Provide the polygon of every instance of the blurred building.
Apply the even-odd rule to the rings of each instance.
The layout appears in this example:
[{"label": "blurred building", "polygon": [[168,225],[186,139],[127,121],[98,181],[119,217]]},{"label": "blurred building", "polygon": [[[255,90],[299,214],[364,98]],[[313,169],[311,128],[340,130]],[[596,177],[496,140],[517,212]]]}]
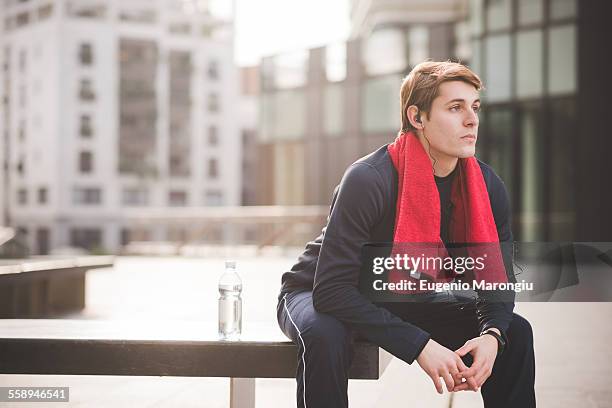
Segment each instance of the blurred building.
[{"label": "blurred building", "polygon": [[238,205],[241,199],[241,149],[239,125],[235,119],[235,108],[238,98],[238,73],[233,63],[233,31],[231,19],[222,19],[212,16],[205,1],[187,0],[8,0],[0,2],[1,21],[0,54],[3,61],[0,79],[3,101],[0,123],[7,162],[8,182],[4,187],[9,197],[4,223],[26,230],[34,252],[45,253],[54,247],[77,246],[92,249],[116,250],[120,244],[133,239],[172,239],[174,232],[165,230],[126,229],[127,221],[121,211],[127,208]]},{"label": "blurred building", "polygon": [[599,56],[604,46],[602,40],[610,37],[609,25],[602,16],[609,15],[610,2],[565,0],[420,0],[355,0],[351,2],[352,37],[345,43],[269,57],[262,60],[262,118],[259,137],[260,171],[260,202],[267,204],[329,204],[333,189],[350,163],[394,139],[400,126],[399,90],[402,79],[414,65],[428,58],[439,60],[453,59],[466,63],[480,75],[486,85],[477,156],[492,165],[505,182],[511,195],[515,238],[526,241],[549,240],[610,240],[612,236],[611,190],[600,185],[610,173],[610,140],[603,106],[610,105],[604,99],[605,65]]},{"label": "blurred building", "polygon": [[258,65],[240,68],[241,81],[240,108],[239,116],[241,123],[241,131],[243,155],[242,156],[242,205],[257,205],[257,187],[258,183],[257,164],[257,134],[259,119],[260,76]]}]

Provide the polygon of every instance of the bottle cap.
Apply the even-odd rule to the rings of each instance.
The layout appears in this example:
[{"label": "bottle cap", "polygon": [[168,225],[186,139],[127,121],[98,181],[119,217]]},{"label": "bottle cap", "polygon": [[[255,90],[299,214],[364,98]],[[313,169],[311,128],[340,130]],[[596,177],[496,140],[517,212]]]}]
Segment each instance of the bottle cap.
[{"label": "bottle cap", "polygon": [[226,260],[225,262],[225,266],[226,270],[227,268],[236,269],[236,261],[234,260]]}]

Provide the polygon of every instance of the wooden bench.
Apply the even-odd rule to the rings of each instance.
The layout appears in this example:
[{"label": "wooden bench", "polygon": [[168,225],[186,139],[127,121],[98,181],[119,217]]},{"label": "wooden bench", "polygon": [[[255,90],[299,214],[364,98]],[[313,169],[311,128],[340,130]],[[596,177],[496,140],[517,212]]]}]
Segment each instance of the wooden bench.
[{"label": "wooden bench", "polygon": [[0,259],[0,318],[29,318],[50,317],[72,312],[78,312],[85,307],[85,284],[86,272],[91,269],[110,267],[114,264],[114,257],[110,256],[58,257],[45,256],[26,259]]},{"label": "wooden bench", "polygon": [[[255,378],[295,378],[297,364],[297,349],[274,324],[251,324],[244,327],[240,341],[219,341],[217,335],[215,322],[141,321],[42,320],[0,320],[0,374],[85,375],[142,376],[230,377],[230,408],[255,407]],[[390,354],[374,345],[358,341],[355,345],[355,356],[350,372],[350,379],[379,379],[392,358]]]}]

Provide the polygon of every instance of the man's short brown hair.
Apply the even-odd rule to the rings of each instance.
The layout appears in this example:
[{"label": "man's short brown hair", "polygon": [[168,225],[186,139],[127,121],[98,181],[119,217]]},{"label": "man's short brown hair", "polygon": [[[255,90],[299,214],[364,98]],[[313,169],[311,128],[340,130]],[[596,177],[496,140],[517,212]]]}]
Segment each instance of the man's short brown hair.
[{"label": "man's short brown hair", "polygon": [[462,81],[472,85],[479,91],[484,88],[481,79],[472,71],[467,67],[459,63],[448,61],[425,61],[415,66],[402,82],[400,93],[401,118],[401,132],[405,132],[415,130],[408,120],[407,112],[408,106],[415,105],[418,107],[421,114],[429,115],[430,110],[434,99],[438,96],[439,88],[442,83],[449,81]]}]

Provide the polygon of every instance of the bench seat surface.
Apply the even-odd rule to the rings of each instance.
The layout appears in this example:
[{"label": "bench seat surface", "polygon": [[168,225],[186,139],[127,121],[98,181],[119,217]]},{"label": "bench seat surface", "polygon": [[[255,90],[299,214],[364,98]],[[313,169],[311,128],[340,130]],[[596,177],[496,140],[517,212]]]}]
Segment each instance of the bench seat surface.
[{"label": "bench seat surface", "polygon": [[[223,377],[248,378],[294,378],[297,362],[297,349],[274,324],[255,323],[245,324],[240,341],[222,341],[218,339],[216,322],[176,321],[122,321],[39,319],[0,319],[0,374],[116,375]],[[358,341],[355,345],[355,356],[350,373],[351,378],[368,379],[378,379],[391,359],[390,355],[374,345]]]}]

